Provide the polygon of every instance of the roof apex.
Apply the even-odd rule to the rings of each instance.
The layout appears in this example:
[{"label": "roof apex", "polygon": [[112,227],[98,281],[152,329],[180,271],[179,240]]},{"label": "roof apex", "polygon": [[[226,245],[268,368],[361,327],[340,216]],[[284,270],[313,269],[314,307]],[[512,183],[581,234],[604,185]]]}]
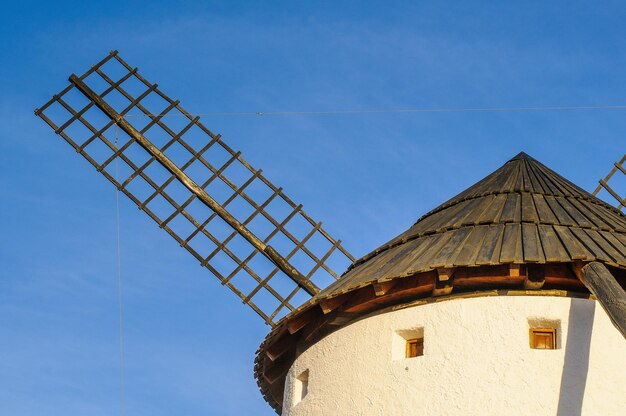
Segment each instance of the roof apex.
[{"label": "roof apex", "polygon": [[508,161],[509,162],[516,160],[536,160],[523,151],[520,151],[519,153]]}]

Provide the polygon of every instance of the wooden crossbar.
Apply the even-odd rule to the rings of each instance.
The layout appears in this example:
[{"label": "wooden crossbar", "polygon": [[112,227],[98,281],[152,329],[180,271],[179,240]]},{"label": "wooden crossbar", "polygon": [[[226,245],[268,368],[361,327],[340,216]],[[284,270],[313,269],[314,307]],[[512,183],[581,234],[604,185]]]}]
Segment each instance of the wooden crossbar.
[{"label": "wooden crossbar", "polygon": [[626,206],[626,198],[619,195],[619,194],[614,188],[610,186],[609,182],[615,173],[619,172],[626,175],[626,168],[623,166],[626,161],[626,153],[619,162],[615,162],[613,167],[610,171],[605,178],[598,181],[598,185],[594,191],[592,195],[596,195],[603,189],[605,190],[618,202],[617,209],[621,211],[622,208]]}]

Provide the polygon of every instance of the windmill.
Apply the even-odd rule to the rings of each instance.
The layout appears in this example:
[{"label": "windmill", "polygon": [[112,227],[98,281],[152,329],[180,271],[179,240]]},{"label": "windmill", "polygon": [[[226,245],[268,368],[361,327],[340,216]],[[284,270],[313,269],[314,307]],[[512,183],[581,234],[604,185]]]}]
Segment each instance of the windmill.
[{"label": "windmill", "polygon": [[[358,260],[266,177],[191,114],[147,80],[114,51],[83,74],[69,76],[69,85],[34,112],[217,278],[272,327],[256,355],[255,376],[267,403],[285,415],[312,414],[401,414],[426,404],[433,409],[445,405],[444,395],[464,400],[480,396],[486,387],[474,382],[459,390],[449,385],[443,368],[421,368],[429,385],[453,391],[418,403],[414,389],[420,382],[399,381],[395,360],[406,373],[421,361],[408,361],[434,349],[426,324],[455,313],[452,305],[479,303],[497,319],[517,313],[526,318],[528,306],[551,309],[552,316],[528,319],[531,349],[557,349],[577,343],[570,327],[567,341],[561,339],[562,323],[574,324],[573,317],[561,316],[563,304],[595,297],[606,312],[598,326],[610,321],[626,338],[626,218],[619,212],[625,201],[608,183],[615,172],[625,173],[622,159],[600,185],[619,201],[617,209],[594,197],[522,152],[483,180],[420,218],[411,229]],[[622,361],[608,377],[615,386],[625,383]],[[474,353],[460,361],[474,359],[489,348],[479,343],[486,338],[472,338]],[[341,397],[349,396],[349,407],[343,407]],[[447,322],[448,329],[458,324],[458,320]],[[546,357],[532,356],[542,365]],[[500,393],[509,397],[511,393],[503,387]],[[510,299],[504,305],[493,298]],[[441,302],[461,298],[464,302]],[[329,354],[341,361],[327,360]]]}]

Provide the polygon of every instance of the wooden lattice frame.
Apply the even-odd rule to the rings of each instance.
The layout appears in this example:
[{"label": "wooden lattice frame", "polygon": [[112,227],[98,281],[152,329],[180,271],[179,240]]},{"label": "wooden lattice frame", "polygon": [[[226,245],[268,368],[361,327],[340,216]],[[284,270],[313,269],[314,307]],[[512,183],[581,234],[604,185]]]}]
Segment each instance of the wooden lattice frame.
[{"label": "wooden lattice frame", "polygon": [[[346,249],[296,204],[257,170],[207,128],[195,117],[149,82],[119,57],[117,51],[113,51],[81,76],[72,75],[68,86],[34,113],[40,117],[111,182],[218,278],[264,319],[267,324],[274,325],[279,319],[339,276],[335,271],[346,267],[354,258]],[[212,185],[221,184],[222,193],[229,196],[219,202],[210,195]],[[190,178],[193,166],[198,166],[207,174],[196,182]],[[190,209],[199,202],[210,209],[205,217],[198,218],[197,210]],[[177,130],[164,122],[165,116],[170,120],[185,120],[181,128]],[[221,220],[230,231],[219,233],[210,228]],[[165,135],[166,140],[158,146],[149,141],[152,136]],[[157,112],[147,104],[152,100],[162,101],[163,105]],[[167,173],[160,181],[150,170],[164,169]],[[260,218],[266,223],[257,231],[248,229]],[[112,65],[123,72],[116,78],[106,69]],[[170,160],[172,156],[191,155],[184,163]],[[217,163],[210,161],[219,153],[227,155],[226,159]],[[210,243],[202,244],[203,252],[194,242],[202,236]],[[280,215],[271,213],[273,203],[284,209]],[[239,182],[228,175],[230,170],[239,171]],[[267,192],[263,197],[252,195],[253,188]],[[242,275],[248,278],[247,288],[237,282]],[[190,134],[195,141],[200,136],[201,145],[189,144]],[[143,92],[134,95],[129,90],[128,84]],[[139,110],[142,117],[133,117],[130,110]],[[98,84],[105,84],[100,93],[94,92]],[[114,104],[113,94],[124,104]],[[235,205],[245,207],[236,212],[232,210]],[[77,92],[82,104],[75,104]],[[292,263],[299,257],[301,265]],[[82,130],[78,135],[69,130]],[[105,120],[96,127],[98,119]],[[190,232],[181,231],[185,226]]]},{"label": "wooden lattice frame", "polygon": [[619,162],[614,163],[614,166],[605,178],[600,180],[598,187],[594,190],[593,195],[597,195],[602,189],[606,190],[617,202],[617,209],[621,211],[626,205],[626,198],[619,195],[619,194],[614,188],[609,185],[609,182],[615,173],[621,172],[619,173],[626,175],[626,167],[623,165],[626,161],[626,153]]}]

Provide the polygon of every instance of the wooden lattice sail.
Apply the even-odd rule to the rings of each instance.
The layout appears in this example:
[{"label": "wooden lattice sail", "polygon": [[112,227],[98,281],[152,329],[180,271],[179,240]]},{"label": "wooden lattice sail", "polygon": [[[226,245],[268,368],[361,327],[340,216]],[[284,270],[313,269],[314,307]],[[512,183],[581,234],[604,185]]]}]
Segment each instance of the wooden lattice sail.
[{"label": "wooden lattice sail", "polygon": [[[614,167],[610,171],[604,179],[599,180],[599,184],[592,194],[597,195],[604,190],[617,202],[617,209],[621,211],[626,205],[626,196],[624,193],[626,189],[623,185],[620,189],[616,184],[618,176],[622,181],[623,184],[626,180],[626,168],[624,164],[626,161],[626,153],[619,161],[614,163]],[[613,175],[617,174],[617,176]]]},{"label": "wooden lattice sail", "polygon": [[191,114],[137,72],[114,51],[81,76],[71,75],[68,86],[35,112],[79,153],[214,275],[271,325],[336,279],[341,270],[354,260],[348,251],[295,203],[229,146]]}]

